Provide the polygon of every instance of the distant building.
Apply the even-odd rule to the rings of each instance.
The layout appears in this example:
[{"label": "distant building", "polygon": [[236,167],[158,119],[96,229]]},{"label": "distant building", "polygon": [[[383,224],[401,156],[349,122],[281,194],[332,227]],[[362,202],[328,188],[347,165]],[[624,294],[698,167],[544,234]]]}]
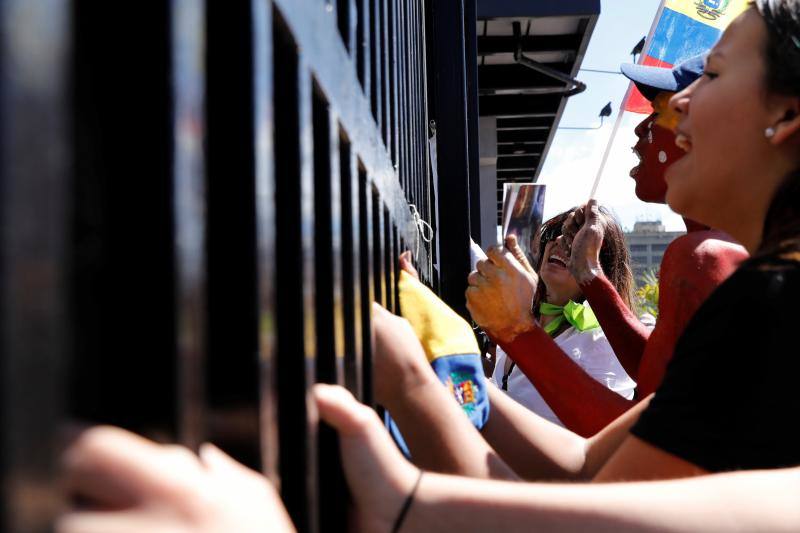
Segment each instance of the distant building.
[{"label": "distant building", "polygon": [[624,233],[631,257],[632,267],[636,284],[641,286],[641,278],[649,269],[658,272],[665,251],[670,242],[686,232],[666,232],[661,221],[643,221],[635,223],[633,231]]}]

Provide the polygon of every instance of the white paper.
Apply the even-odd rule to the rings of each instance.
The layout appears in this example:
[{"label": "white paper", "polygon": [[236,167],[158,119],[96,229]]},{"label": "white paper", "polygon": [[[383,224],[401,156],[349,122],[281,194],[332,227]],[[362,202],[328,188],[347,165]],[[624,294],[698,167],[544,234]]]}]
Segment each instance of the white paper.
[{"label": "white paper", "polygon": [[471,269],[472,271],[476,270],[476,266],[478,261],[487,259],[487,256],[481,247],[470,238],[470,249]]}]

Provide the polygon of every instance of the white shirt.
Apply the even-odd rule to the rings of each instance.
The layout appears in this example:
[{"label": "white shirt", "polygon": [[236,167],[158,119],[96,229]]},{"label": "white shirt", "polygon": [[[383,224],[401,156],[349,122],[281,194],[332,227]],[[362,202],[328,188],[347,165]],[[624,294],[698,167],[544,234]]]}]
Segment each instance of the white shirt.
[{"label": "white shirt", "polygon": [[[615,355],[601,328],[597,328],[581,332],[571,327],[553,339],[560,349],[594,379],[627,399],[632,399],[636,384],[625,371]],[[565,426],[548,405],[536,388],[515,364],[508,378],[506,394],[535,413],[561,426]],[[496,352],[496,362],[491,381],[502,390],[502,381],[508,355],[498,346]]]}]

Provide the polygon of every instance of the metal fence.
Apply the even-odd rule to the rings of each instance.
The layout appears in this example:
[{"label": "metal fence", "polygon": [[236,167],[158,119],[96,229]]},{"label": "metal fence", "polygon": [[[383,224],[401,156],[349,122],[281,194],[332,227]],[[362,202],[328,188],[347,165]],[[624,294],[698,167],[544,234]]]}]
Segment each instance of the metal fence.
[{"label": "metal fence", "polygon": [[[0,221],[0,321],[2,325],[2,523],[5,531],[46,531],[60,501],[53,481],[59,430],[68,419],[118,424],[154,438],[194,445],[209,439],[278,482],[290,514],[301,531],[342,530],[347,502],[334,434],[311,421],[308,390],[314,382],[340,383],[372,405],[370,306],[373,300],[397,310],[397,256],[404,249],[417,250],[416,263],[422,277],[456,307],[463,306],[470,225],[470,171],[476,169],[475,126],[467,120],[469,106],[477,106],[475,74],[465,67],[475,55],[475,2],[437,0],[256,0],[226,3],[197,0],[127,4],[94,0],[7,0],[0,8]],[[429,160],[430,120],[436,124],[438,182],[434,180]],[[411,205],[435,231],[432,243],[421,241]]]}]

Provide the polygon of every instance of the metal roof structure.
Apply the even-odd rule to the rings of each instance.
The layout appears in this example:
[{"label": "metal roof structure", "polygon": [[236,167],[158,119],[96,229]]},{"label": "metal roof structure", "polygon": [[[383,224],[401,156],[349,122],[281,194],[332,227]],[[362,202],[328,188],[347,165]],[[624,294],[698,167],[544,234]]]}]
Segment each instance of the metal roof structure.
[{"label": "metal roof structure", "polygon": [[[497,212],[502,208],[503,183],[536,181],[554,136],[569,95],[581,91],[562,79],[576,77],[600,12],[600,0],[574,0],[567,2],[540,0],[479,0],[477,7],[478,86],[481,123],[481,173],[491,172],[493,163],[496,176]],[[549,74],[533,69],[538,65],[551,70]],[[494,137],[494,146],[487,146]],[[482,189],[487,181],[482,178]]]}]

